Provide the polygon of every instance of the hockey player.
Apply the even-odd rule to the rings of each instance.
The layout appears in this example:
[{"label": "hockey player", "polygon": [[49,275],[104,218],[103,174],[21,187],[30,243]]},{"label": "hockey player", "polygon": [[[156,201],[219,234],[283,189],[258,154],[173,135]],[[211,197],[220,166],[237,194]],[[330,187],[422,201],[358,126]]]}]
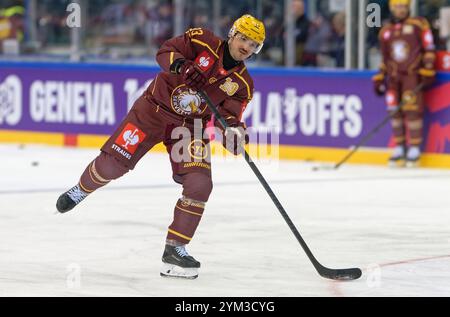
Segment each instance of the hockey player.
[{"label": "hockey player", "polygon": [[[162,70],[151,83],[143,95],[137,100],[128,114],[114,133],[103,146],[99,155],[88,165],[77,184],[58,198],[56,205],[59,212],[64,213],[72,209],[90,194],[99,188],[120,177],[135,167],[136,163],[157,143],[163,142],[169,154],[172,167],[174,181],[183,185],[182,197],[176,202],[173,221],[169,226],[162,258],[163,264],[160,275],[190,278],[197,278],[200,264],[196,259],[188,254],[185,247],[192,239],[202,216],[213,186],[211,176],[209,139],[195,134],[196,124],[200,123],[202,131],[212,116],[205,102],[197,92],[201,90],[205,91],[216,106],[231,128],[225,134],[232,133],[236,143],[223,144],[235,155],[241,152],[246,141],[245,126],[241,120],[241,116],[253,93],[253,82],[247,71],[244,61],[261,50],[265,37],[265,29],[263,23],[250,15],[244,15],[235,21],[225,41],[221,39],[208,30],[199,28],[190,29],[183,35],[170,39],[164,43],[158,52],[156,58]],[[184,145],[190,161],[180,160],[179,153],[180,144]],[[188,139],[180,137],[177,128],[184,128],[191,132]]]},{"label": "hockey player", "polygon": [[[390,166],[414,166],[418,163],[421,153],[420,147],[423,140],[423,114],[424,110],[423,95],[423,89],[431,85],[435,78],[436,73],[434,68],[435,56],[435,49],[432,32],[426,19],[421,17],[410,17],[410,0],[390,0],[389,4],[392,15],[391,21],[380,32],[379,37],[383,59],[379,73],[373,77],[375,92],[379,95],[385,95],[388,111],[395,111],[402,101],[402,108],[391,120],[396,146],[389,160]],[[416,88],[423,83],[422,91]],[[405,137],[409,130],[409,140]]]}]

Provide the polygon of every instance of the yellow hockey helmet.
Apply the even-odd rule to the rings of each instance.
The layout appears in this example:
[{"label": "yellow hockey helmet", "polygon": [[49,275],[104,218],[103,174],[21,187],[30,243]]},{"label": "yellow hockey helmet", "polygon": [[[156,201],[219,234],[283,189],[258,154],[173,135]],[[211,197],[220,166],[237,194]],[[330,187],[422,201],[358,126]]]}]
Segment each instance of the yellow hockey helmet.
[{"label": "yellow hockey helmet", "polygon": [[237,32],[241,33],[250,39],[258,44],[258,45],[254,53],[257,54],[259,53],[264,43],[265,37],[265,28],[263,22],[259,20],[248,14],[241,17],[234,22],[232,27],[229,32],[228,36],[233,37]]},{"label": "yellow hockey helmet", "polygon": [[411,0],[389,0],[389,7],[391,8],[396,5],[405,5],[410,6],[411,2]]}]

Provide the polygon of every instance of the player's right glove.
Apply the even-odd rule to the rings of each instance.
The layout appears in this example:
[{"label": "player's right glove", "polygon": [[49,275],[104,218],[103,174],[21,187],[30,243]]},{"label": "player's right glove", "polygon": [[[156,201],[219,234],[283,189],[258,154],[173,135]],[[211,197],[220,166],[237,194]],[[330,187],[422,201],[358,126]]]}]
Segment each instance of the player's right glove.
[{"label": "player's right glove", "polygon": [[203,89],[207,82],[207,79],[200,68],[193,61],[189,60],[182,59],[178,59],[169,67],[172,73],[180,74],[184,83],[190,88],[198,91]]},{"label": "player's right glove", "polygon": [[377,73],[372,79],[374,86],[374,90],[376,95],[381,96],[385,94],[386,92],[385,78],[383,73]]},{"label": "player's right glove", "polygon": [[232,125],[225,130],[223,138],[223,145],[227,150],[235,155],[239,155],[245,151],[245,145],[249,143],[249,136],[246,130],[246,126],[244,122],[237,122]]}]

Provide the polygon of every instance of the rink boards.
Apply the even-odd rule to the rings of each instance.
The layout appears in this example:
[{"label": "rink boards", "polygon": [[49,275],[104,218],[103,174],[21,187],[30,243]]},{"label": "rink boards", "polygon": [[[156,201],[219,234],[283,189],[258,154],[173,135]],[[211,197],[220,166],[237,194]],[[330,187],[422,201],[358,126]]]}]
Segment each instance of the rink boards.
[{"label": "rink boards", "polygon": [[[49,63],[0,62],[0,142],[31,143],[86,147],[99,147],[120,122],[136,99],[156,76],[159,68],[128,65]],[[252,101],[247,107],[243,117],[252,131],[253,139],[262,139],[268,135],[275,135],[279,146],[277,153],[279,158],[337,162],[346,155],[350,147],[356,144],[386,116],[384,99],[374,95],[370,78],[373,72],[263,68],[250,68],[250,73],[254,79],[255,89]],[[423,166],[450,168],[450,73],[440,73],[437,82],[426,94],[425,134]],[[352,158],[351,163],[385,164],[389,154],[388,148],[393,145],[391,130],[388,125],[382,129]],[[165,151],[163,145],[157,145],[154,150]]]}]

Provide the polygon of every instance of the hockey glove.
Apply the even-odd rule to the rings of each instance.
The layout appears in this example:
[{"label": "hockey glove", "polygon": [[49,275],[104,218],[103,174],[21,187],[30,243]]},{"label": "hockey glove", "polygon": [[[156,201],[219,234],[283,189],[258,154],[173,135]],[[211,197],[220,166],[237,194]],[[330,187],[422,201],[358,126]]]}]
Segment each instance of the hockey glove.
[{"label": "hockey glove", "polygon": [[420,79],[420,83],[423,84],[423,88],[425,89],[429,87],[433,84],[435,80],[436,72],[433,70],[425,68],[421,68],[419,71]]},{"label": "hockey glove", "polygon": [[379,96],[383,96],[386,92],[386,88],[384,75],[383,73],[379,73],[372,78],[374,84],[374,88],[375,94]]},{"label": "hockey glove", "polygon": [[193,61],[189,60],[181,59],[177,59],[179,60],[174,61],[170,68],[172,73],[180,74],[184,83],[190,88],[198,91],[203,89],[207,82],[207,79],[200,68]]},{"label": "hockey glove", "polygon": [[245,148],[245,145],[249,143],[249,137],[246,131],[246,126],[244,122],[237,122],[229,126],[225,131],[223,137],[223,145],[227,150],[235,155],[238,155],[244,152]]}]

